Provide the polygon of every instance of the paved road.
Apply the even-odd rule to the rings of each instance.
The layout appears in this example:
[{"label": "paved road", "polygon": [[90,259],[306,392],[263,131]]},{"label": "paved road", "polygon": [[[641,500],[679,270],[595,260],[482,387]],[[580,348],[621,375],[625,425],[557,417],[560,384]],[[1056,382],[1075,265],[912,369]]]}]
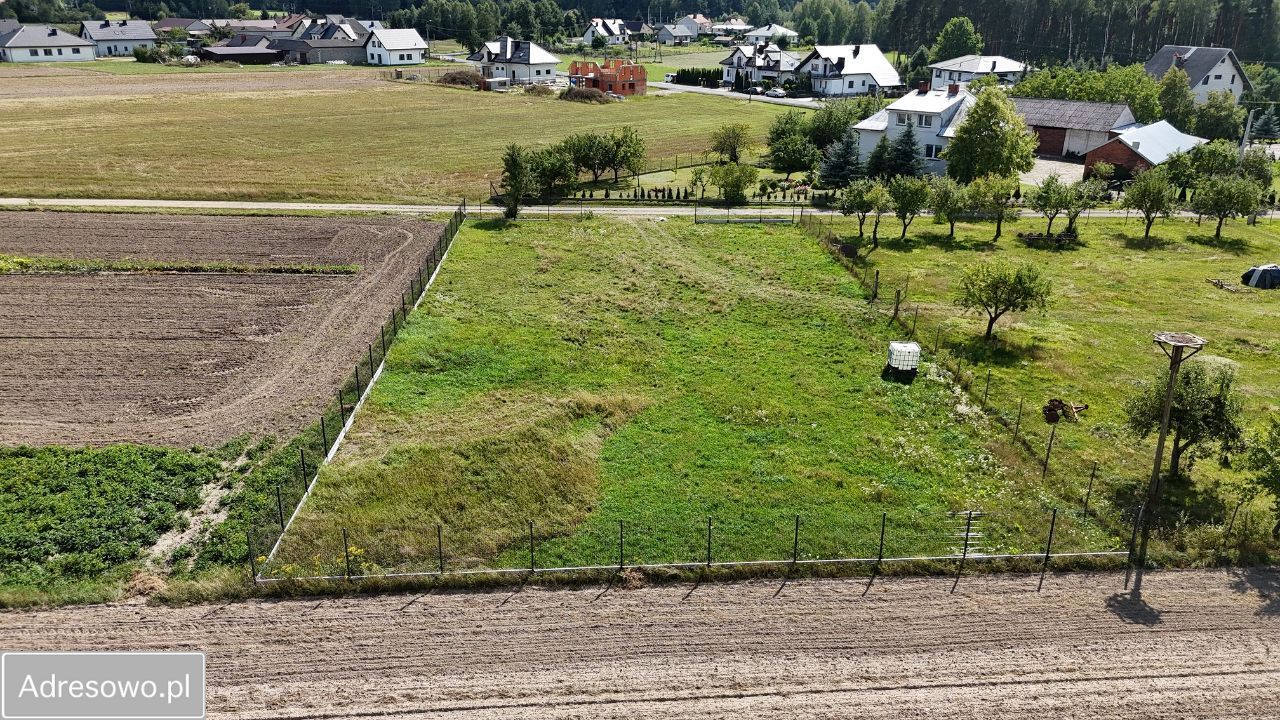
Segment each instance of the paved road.
[{"label": "paved road", "polygon": [[952,578],[881,579],[868,588],[865,580],[811,580],[550,590],[532,586],[514,591],[246,602],[174,608],[128,604],[0,613],[0,635],[6,650],[199,650],[207,653],[209,718],[255,719],[346,718],[783,718],[936,719],[1275,718],[1280,662],[1280,578],[1274,570],[1155,572],[1148,576],[1144,604],[1118,594],[1123,579],[1115,574],[1050,575],[1039,594],[1034,576],[966,576],[952,595]]},{"label": "paved road", "polygon": [[740,93],[735,93],[725,89],[716,89],[691,86],[655,81],[648,84],[649,88],[675,92],[688,92],[721,97],[725,99],[740,101],[759,102],[811,109],[821,108],[821,101],[814,98],[771,98],[760,95],[750,96]]}]

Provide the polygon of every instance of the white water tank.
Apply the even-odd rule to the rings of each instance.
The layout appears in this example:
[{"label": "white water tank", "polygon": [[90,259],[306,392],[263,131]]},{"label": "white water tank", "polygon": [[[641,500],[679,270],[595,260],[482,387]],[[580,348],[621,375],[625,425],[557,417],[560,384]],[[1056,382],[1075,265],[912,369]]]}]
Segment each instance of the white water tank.
[{"label": "white water tank", "polygon": [[900,371],[913,371],[918,369],[921,355],[921,350],[918,343],[910,341],[891,341],[889,345],[887,365],[891,368]]}]

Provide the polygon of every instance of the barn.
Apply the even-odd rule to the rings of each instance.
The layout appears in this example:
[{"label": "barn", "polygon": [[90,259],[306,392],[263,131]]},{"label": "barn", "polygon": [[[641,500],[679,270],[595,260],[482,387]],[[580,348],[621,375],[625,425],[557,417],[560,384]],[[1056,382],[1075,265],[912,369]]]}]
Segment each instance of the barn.
[{"label": "barn", "polygon": [[1091,150],[1109,141],[1125,129],[1135,125],[1135,118],[1126,104],[1054,99],[1013,97],[1018,112],[1038,138],[1037,154],[1044,156],[1082,158]]},{"label": "barn", "polygon": [[1198,145],[1205,143],[1204,139],[1182,133],[1165,120],[1150,125],[1135,127],[1121,133],[1115,138],[1089,152],[1085,157],[1086,177],[1091,175],[1093,166],[1102,161],[1114,166],[1116,170],[1115,179],[1123,180],[1162,163],[1171,155],[1177,152],[1188,152]]}]

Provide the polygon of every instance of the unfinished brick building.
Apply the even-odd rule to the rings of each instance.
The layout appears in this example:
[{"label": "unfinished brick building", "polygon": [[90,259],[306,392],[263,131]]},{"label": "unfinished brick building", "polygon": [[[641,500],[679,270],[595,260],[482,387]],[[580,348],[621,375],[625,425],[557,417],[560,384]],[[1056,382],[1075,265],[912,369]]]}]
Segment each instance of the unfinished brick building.
[{"label": "unfinished brick building", "polygon": [[608,59],[601,65],[591,61],[572,61],[569,70],[570,82],[573,86],[598,89],[604,92],[611,92],[626,96],[633,95],[645,95],[647,85],[647,73],[644,66],[622,59]]}]

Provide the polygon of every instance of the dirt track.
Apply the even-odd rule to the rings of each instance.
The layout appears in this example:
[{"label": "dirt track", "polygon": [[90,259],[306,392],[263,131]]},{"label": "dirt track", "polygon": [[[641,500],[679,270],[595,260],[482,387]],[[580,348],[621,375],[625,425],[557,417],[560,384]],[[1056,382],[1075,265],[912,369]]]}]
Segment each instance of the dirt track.
[{"label": "dirt track", "polygon": [[965,577],[954,596],[949,578],[880,580],[864,597],[865,581],[806,581],[663,587],[631,591],[595,589],[248,603],[175,609],[120,606],[0,614],[0,634],[7,648],[27,650],[158,649],[204,650],[208,654],[210,718],[414,717],[631,718],[645,717],[1072,718],[1274,718],[1280,669],[1280,572],[1192,572],[1152,574],[1143,606],[1112,597],[1122,584],[1118,574],[1050,576],[1042,595],[1029,577]]},{"label": "dirt track", "polygon": [[130,441],[185,447],[196,443],[215,446],[241,434],[292,433],[314,420],[366,348],[438,238],[441,226],[409,220],[370,218],[353,219],[129,216],[0,212],[0,253],[86,258],[246,262],[257,265],[357,263],[361,269],[354,275],[139,273],[0,275],[0,444],[103,444]]}]

